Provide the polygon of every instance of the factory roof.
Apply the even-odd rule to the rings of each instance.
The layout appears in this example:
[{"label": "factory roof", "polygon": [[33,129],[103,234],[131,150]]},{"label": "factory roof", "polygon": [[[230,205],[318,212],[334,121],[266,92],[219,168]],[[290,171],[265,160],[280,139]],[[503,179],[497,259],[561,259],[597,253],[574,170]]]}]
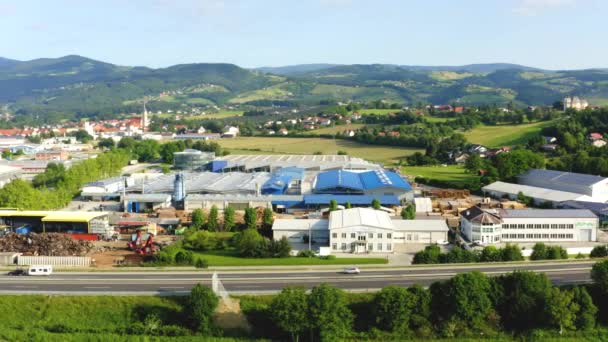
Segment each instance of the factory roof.
[{"label": "factory roof", "polygon": [[608,203],[589,202],[585,201],[566,201],[561,203],[560,202],[560,206],[567,208],[580,209],[586,209],[590,210],[594,213],[604,215],[608,214]]},{"label": "factory roof", "polygon": [[387,212],[372,209],[370,208],[354,208],[350,209],[331,211],[329,219],[329,230],[360,226],[365,226],[384,229],[394,229],[394,226],[390,217]]},{"label": "factory roof", "polygon": [[307,205],[311,205],[322,204],[327,205],[331,200],[335,200],[339,204],[346,204],[347,202],[353,205],[370,205],[374,199],[378,199],[382,205],[399,205],[400,203],[399,199],[395,196],[385,195],[380,196],[366,195],[342,195],[320,194],[309,194],[304,196],[304,203]]},{"label": "factory roof", "polygon": [[518,177],[521,181],[530,182],[539,181],[544,183],[546,182],[550,182],[558,184],[571,184],[579,186],[590,186],[607,179],[604,177],[586,174],[567,172],[554,170],[536,169],[532,169]]},{"label": "factory roof", "polygon": [[95,212],[73,211],[42,211],[0,210],[0,217],[41,217],[43,222],[88,222],[98,217],[109,215],[105,212]]},{"label": "factory roof", "polygon": [[498,211],[503,218],[598,218],[594,213],[587,209],[502,209]]},{"label": "factory roof", "polygon": [[325,219],[275,219],[273,223],[272,230],[306,230],[304,231],[313,230],[328,230],[329,221]]},{"label": "factory roof", "polygon": [[113,177],[105,179],[87,183],[86,186],[105,186],[116,183],[120,182],[124,182],[124,178],[120,176],[116,176],[118,177]]},{"label": "factory roof", "polygon": [[[184,178],[186,193],[256,193],[258,188],[267,182],[270,178],[270,174],[265,172],[255,173],[247,173],[235,172],[225,173],[203,172],[182,172]],[[138,192],[142,191],[142,186],[146,193],[172,193],[174,188],[175,172],[144,181],[144,185],[140,184],[128,188],[127,190],[131,192]]]},{"label": "factory roof", "polygon": [[322,191],[334,188],[344,188],[359,191],[363,191],[369,189],[374,189],[390,187],[395,187],[404,190],[411,190],[411,186],[400,176],[396,173],[381,169],[364,172],[356,172],[344,170],[335,170],[322,172],[317,175],[315,186],[316,191]]},{"label": "factory roof", "polygon": [[496,209],[483,209],[477,206],[472,206],[474,207],[469,208],[462,212],[461,211],[461,216],[467,220],[467,221],[479,224],[498,224],[502,223],[502,219],[499,213]]},{"label": "factory roof", "polygon": [[527,196],[535,199],[554,202],[558,202],[571,200],[575,200],[583,196],[583,194],[550,189],[525,185],[502,182],[498,181],[482,187],[482,191],[492,191],[516,195],[520,192]]},{"label": "factory roof", "polygon": [[223,160],[228,162],[228,167],[243,165],[247,169],[253,169],[267,167],[272,169],[277,168],[296,167],[308,170],[350,169],[359,169],[363,170],[380,168],[380,166],[362,159],[346,155],[230,155],[221,157],[215,160]]}]

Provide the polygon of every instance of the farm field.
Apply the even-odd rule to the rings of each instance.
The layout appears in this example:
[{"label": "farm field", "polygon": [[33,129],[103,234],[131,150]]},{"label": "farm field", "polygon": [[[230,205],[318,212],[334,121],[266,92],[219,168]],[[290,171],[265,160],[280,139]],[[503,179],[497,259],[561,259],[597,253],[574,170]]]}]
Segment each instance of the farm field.
[{"label": "farm field", "polygon": [[370,114],[385,115],[391,113],[399,112],[401,110],[399,109],[363,109],[356,111],[361,114]]},{"label": "farm field", "polygon": [[465,136],[469,142],[491,147],[509,146],[519,144],[524,144],[532,137],[539,132],[543,128],[551,125],[552,121],[545,121],[528,124],[514,125],[482,126],[479,126],[471,130],[464,133]]},{"label": "farm field", "polygon": [[416,177],[423,177],[429,179],[433,179],[441,181],[448,181],[457,184],[464,184],[476,178],[476,176],[471,174],[465,173],[464,167],[460,165],[453,165],[443,166],[440,165],[436,166],[406,166],[401,168],[401,172],[406,175],[412,180]]},{"label": "farm field", "polygon": [[313,154],[318,151],[324,154],[336,154],[340,151],[344,151],[349,155],[366,159],[372,161],[387,163],[392,163],[416,152],[424,152],[420,149],[362,144],[357,142],[339,139],[307,138],[263,137],[240,137],[232,139],[222,139],[218,140],[218,144],[234,153],[238,151],[247,150],[253,151],[258,154],[262,153],[277,154]]}]

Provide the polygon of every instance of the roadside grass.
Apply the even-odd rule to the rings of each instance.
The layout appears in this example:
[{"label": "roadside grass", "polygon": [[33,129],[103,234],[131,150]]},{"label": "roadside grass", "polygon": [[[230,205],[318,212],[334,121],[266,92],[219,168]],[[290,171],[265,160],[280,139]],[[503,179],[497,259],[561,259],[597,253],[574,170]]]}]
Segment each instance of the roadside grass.
[{"label": "roadside grass", "polygon": [[234,154],[241,150],[253,150],[257,154],[313,154],[317,152],[324,154],[336,154],[340,151],[344,151],[349,155],[377,162],[388,163],[392,163],[416,152],[423,152],[422,149],[400,147],[373,145],[364,144],[348,140],[338,139],[312,138],[261,137],[238,137],[233,139],[221,139],[217,141],[222,147],[228,149]]},{"label": "roadside grass", "polygon": [[471,130],[464,133],[465,137],[469,142],[479,144],[490,147],[494,147],[509,146],[527,143],[528,140],[540,132],[542,128],[550,126],[553,121],[544,121],[540,122],[517,125],[478,126]]},{"label": "roadside grass", "polygon": [[284,266],[307,265],[352,265],[375,264],[387,264],[388,260],[384,258],[338,258],[324,259],[315,257],[313,258],[295,257],[279,258],[247,258],[239,257],[235,250],[224,250],[218,251],[201,252],[193,251],[195,255],[202,257],[207,260],[210,267],[233,266]]},{"label": "roadside grass", "polygon": [[464,167],[460,165],[450,165],[444,166],[438,165],[436,166],[405,166],[401,168],[402,173],[408,176],[413,181],[415,177],[423,177],[427,179],[431,179],[458,184],[466,184],[478,177],[472,174],[466,173]]}]

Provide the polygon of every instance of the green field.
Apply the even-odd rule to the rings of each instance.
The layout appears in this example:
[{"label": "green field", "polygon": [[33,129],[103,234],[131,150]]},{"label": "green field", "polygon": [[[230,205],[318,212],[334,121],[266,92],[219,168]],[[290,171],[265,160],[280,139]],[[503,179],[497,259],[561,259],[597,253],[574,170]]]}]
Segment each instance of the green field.
[{"label": "green field", "polygon": [[477,176],[466,173],[464,167],[460,165],[449,165],[447,166],[406,166],[401,169],[402,173],[412,178],[412,180],[416,177],[423,177],[429,179],[433,179],[441,181],[448,181],[457,184],[464,184],[478,177]]},{"label": "green field", "polygon": [[220,267],[225,266],[284,266],[307,265],[351,265],[374,264],[385,264],[389,261],[384,258],[339,258],[331,259],[309,258],[298,257],[278,258],[244,258],[240,257],[233,251],[214,251],[212,252],[193,252],[208,261],[210,266]]},{"label": "green field", "polygon": [[324,154],[336,154],[340,151],[344,151],[350,155],[373,161],[387,163],[392,163],[416,152],[424,152],[421,149],[398,147],[370,145],[358,143],[353,141],[338,139],[306,138],[262,137],[239,137],[232,139],[222,139],[218,140],[219,144],[233,153],[237,153],[243,150],[250,150],[256,153],[285,154],[313,154],[316,152],[320,152]]},{"label": "green field", "polygon": [[542,128],[550,126],[553,123],[550,121],[546,121],[528,124],[516,125],[480,126],[464,133],[469,142],[479,144],[490,147],[510,146],[520,144],[524,144],[535,135],[539,133]]},{"label": "green field", "polygon": [[391,113],[395,113],[400,111],[400,109],[363,109],[356,111],[361,114],[370,114],[385,115]]}]

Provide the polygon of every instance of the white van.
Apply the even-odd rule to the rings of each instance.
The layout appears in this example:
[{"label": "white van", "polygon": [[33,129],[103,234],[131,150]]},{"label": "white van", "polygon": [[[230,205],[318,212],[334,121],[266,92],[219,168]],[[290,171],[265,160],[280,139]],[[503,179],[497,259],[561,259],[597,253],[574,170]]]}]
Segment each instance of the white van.
[{"label": "white van", "polygon": [[46,276],[51,275],[53,270],[51,265],[33,265],[28,268],[27,274],[31,276]]}]

